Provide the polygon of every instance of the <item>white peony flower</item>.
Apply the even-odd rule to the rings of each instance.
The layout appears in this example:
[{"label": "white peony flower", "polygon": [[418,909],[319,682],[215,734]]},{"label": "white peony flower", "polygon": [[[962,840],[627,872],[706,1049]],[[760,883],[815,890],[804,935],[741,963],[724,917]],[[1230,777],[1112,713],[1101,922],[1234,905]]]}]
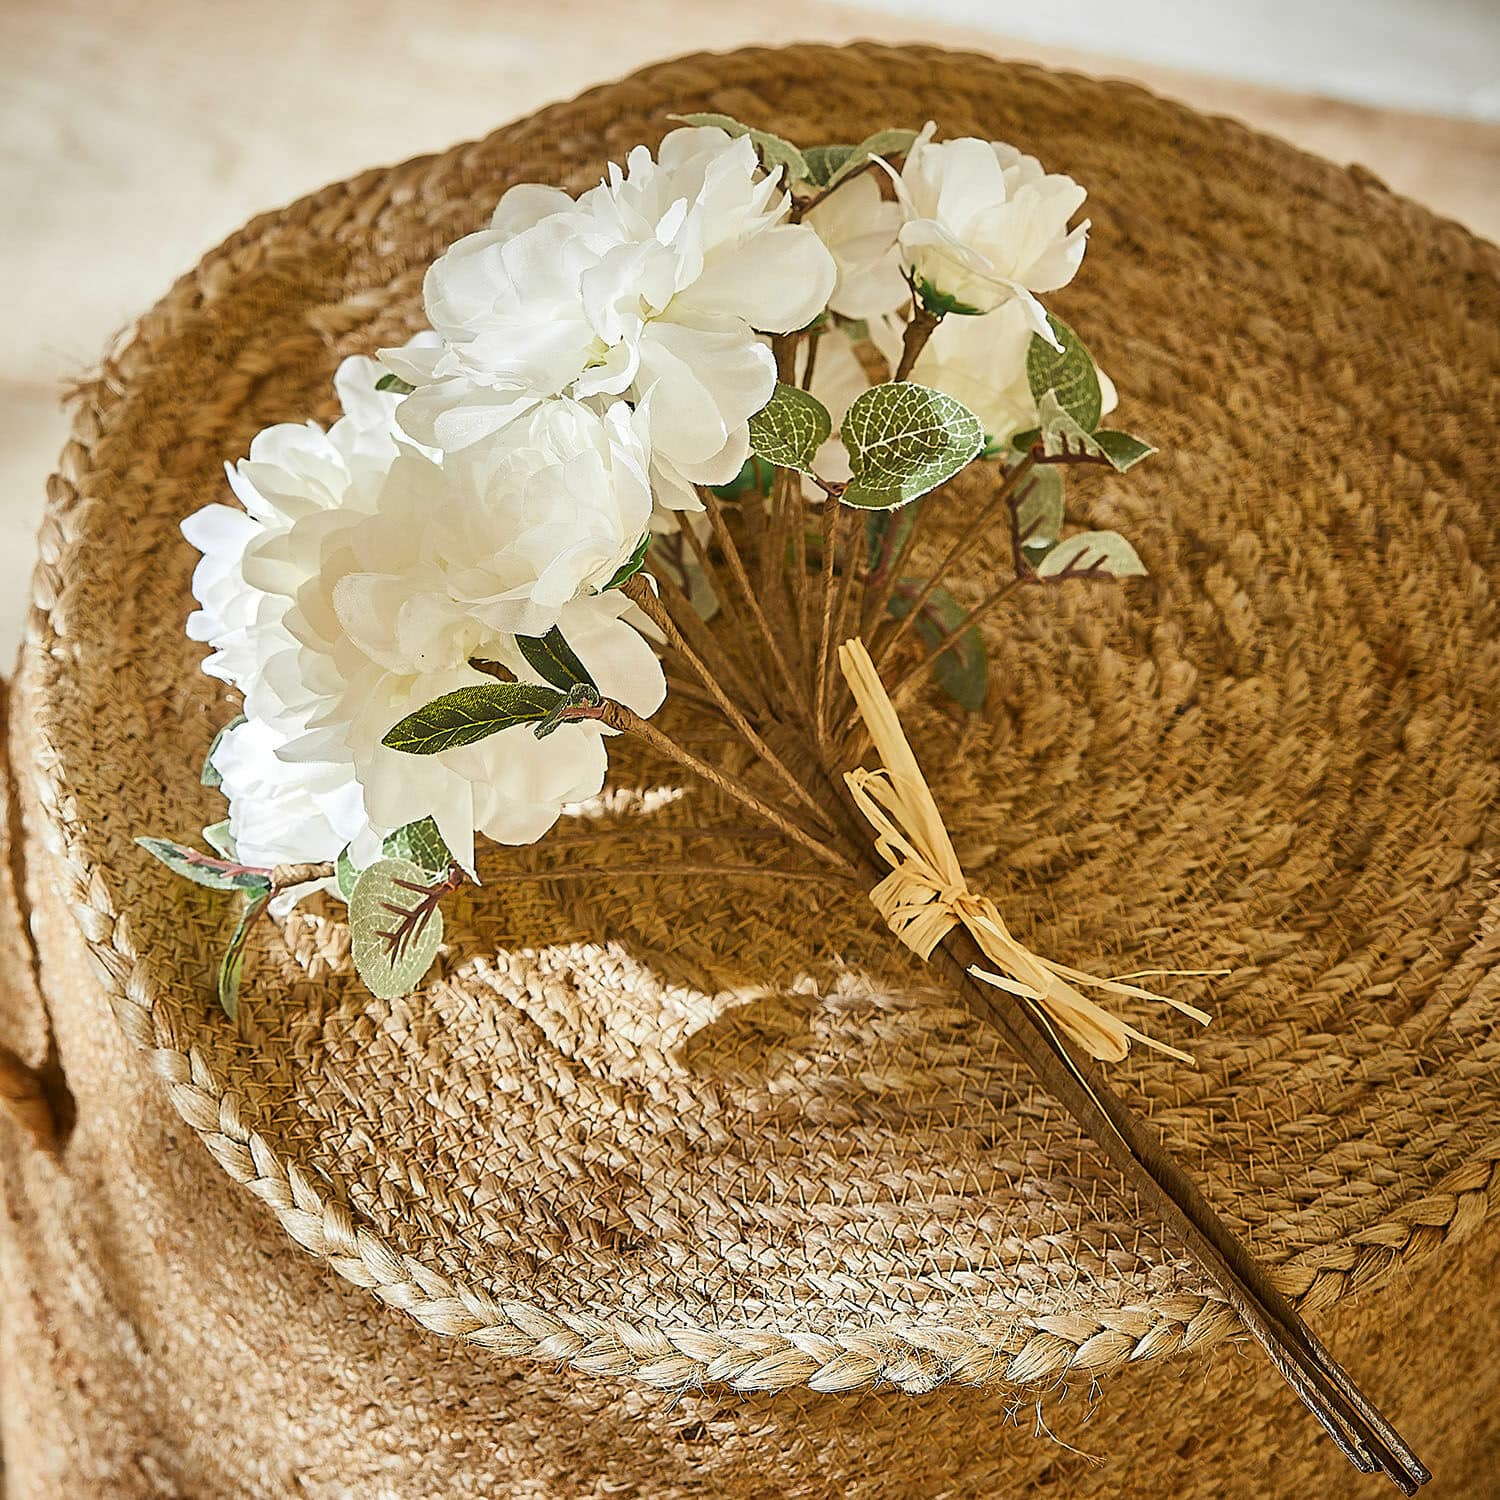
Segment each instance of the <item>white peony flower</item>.
[{"label": "white peony flower", "polygon": [[837,270],[837,280],[828,304],[833,312],[850,319],[873,319],[896,311],[909,300],[910,294],[896,240],[905,219],[901,204],[883,199],[877,181],[866,172],[847,180],[804,215],[804,222],[815,230],[833,257]]},{"label": "white peony flower", "polygon": [[1005,144],[969,138],[933,143],[934,125],[930,121],[908,152],[900,176],[888,167],[906,218],[898,234],[903,260],[917,281],[959,305],[954,310],[985,314],[1014,298],[1025,310],[1030,329],[1057,345],[1035,293],[1054,291],[1071,281],[1083,259],[1089,222],[1068,230],[1068,222],[1087,195],[1069,176],[1046,173],[1038,161]]},{"label": "white peony flower", "polygon": [[[946,317],[932,333],[910,374],[913,380],[954,396],[977,415],[989,439],[1005,445],[1014,434],[1037,426],[1039,415],[1027,378],[1026,359],[1034,328],[1023,305],[1014,300],[981,317]],[[1114,410],[1118,392],[1105,372],[1098,370],[1104,414]]]},{"label": "white peony flower", "polygon": [[555,189],[525,184],[504,194],[490,229],[458,241],[429,271],[424,288],[428,316],[444,347],[415,356],[382,353],[390,368],[419,388],[401,409],[401,426],[418,440],[449,452],[466,446],[518,419],[545,396],[621,397],[640,406],[647,424],[658,502],[671,509],[697,508],[693,485],[728,482],[748,457],[747,419],[769,399],[776,375],[769,350],[756,332],[793,332],[823,311],[837,275],[832,258],[811,228],[785,223],[790,202],[774,178],[762,173],[752,142],[711,127],[671,131],[654,159],[643,146],[576,202]]}]

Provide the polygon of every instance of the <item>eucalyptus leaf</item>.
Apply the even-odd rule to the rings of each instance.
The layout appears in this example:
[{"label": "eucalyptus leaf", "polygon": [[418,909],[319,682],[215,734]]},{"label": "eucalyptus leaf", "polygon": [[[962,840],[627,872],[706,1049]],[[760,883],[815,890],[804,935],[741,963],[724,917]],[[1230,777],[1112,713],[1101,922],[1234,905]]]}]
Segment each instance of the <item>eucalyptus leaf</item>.
[{"label": "eucalyptus leaf", "polygon": [[1117,472],[1126,472],[1136,464],[1157,451],[1153,446],[1126,432],[1110,429],[1101,429],[1093,433],[1094,442]]},{"label": "eucalyptus leaf", "polygon": [[[949,648],[940,653],[933,663],[933,678],[943,690],[969,712],[977,714],[983,707],[988,688],[987,652],[977,626],[970,626],[961,633]],[[932,592],[913,627],[929,650],[953,632],[967,613],[945,588],[939,587]],[[888,603],[889,613],[902,619],[909,613],[915,598],[924,586],[923,579],[903,579]]]},{"label": "eucalyptus leaf", "polygon": [[437,699],[402,719],[381,740],[386,747],[418,755],[430,755],[476,743],[494,734],[519,725],[543,720],[564,701],[564,695],[552,688],[529,684],[497,682],[458,689]]},{"label": "eucalyptus leaf", "polygon": [[830,437],[832,422],[829,412],[815,397],[793,386],[778,382],[768,404],[749,419],[749,434],[752,452],[776,466],[809,471],[819,447]]},{"label": "eucalyptus leaf", "polygon": [[565,639],[559,627],[553,626],[544,637],[516,636],[516,644],[523,658],[548,683],[563,692],[577,684],[595,687],[593,679]]},{"label": "eucalyptus leaf", "polygon": [[335,864],[335,874],[339,893],[347,904],[360,872],[354,863],[347,846],[340,853]]},{"label": "eucalyptus leaf", "polygon": [[605,591],[619,588],[642,570],[651,544],[652,534],[648,531],[642,535],[631,556],[616,572],[604,586]]},{"label": "eucalyptus leaf", "polygon": [[265,892],[249,897],[220,962],[217,973],[217,992],[220,1005],[231,1022],[237,1019],[238,1003],[245,957],[245,950],[249,933],[270,899],[269,887]]},{"label": "eucalyptus leaf", "polygon": [[386,857],[409,860],[431,875],[444,875],[454,860],[433,819],[428,817],[399,828],[383,840],[382,851]]},{"label": "eucalyptus leaf", "polygon": [[246,722],[246,716],[240,713],[219,729],[215,734],[206,753],[201,773],[201,782],[205,787],[218,788],[222,785],[222,777],[213,763],[213,757],[225,737],[228,733]]},{"label": "eucalyptus leaf", "polygon": [[378,999],[393,999],[410,993],[425,975],[442,943],[443,915],[434,900],[421,916],[406,916],[429,904],[432,876],[407,859],[381,859],[360,873],[350,897],[348,915],[353,960],[363,982]]},{"label": "eucalyptus leaf", "polygon": [[1033,468],[1022,483],[1021,497],[1016,508],[1016,520],[1022,546],[1028,549],[1045,549],[1056,543],[1061,537],[1065,513],[1063,476],[1055,467]]},{"label": "eucalyptus leaf", "polygon": [[807,180],[809,172],[808,164],[798,147],[778,135],[751,127],[725,114],[709,112],[670,114],[669,118],[694,126],[720,128],[732,137],[749,136],[767,169],[782,167],[786,169],[785,183]]},{"label": "eucalyptus leaf", "polygon": [[225,891],[238,890],[252,891],[269,890],[269,881],[263,873],[244,867],[233,861],[207,855],[190,847],[155,837],[138,837],[135,842],[178,875],[208,888]]},{"label": "eucalyptus leaf", "polygon": [[415,391],[416,386],[393,373],[387,372],[376,381],[375,386],[376,391],[408,395]]},{"label": "eucalyptus leaf", "polygon": [[1038,334],[1032,334],[1027,354],[1027,377],[1032,395],[1039,404],[1049,392],[1053,393],[1060,409],[1087,432],[1093,433],[1102,415],[1102,392],[1095,364],[1088,351],[1069,327],[1050,313],[1046,319],[1062,347],[1059,351]]},{"label": "eucalyptus leaf", "polygon": [[824,188],[828,186],[835,172],[853,155],[858,148],[849,144],[826,144],[802,149],[806,170],[806,181],[815,187]]},{"label": "eucalyptus leaf", "polygon": [[965,467],[977,454],[984,440],[980,422],[967,407],[945,394],[911,382],[890,382],[868,388],[851,405],[841,425],[841,436],[850,457],[852,477],[842,496],[844,504],[880,510],[903,505],[937,487]]},{"label": "eucalyptus leaf", "polygon": [[204,841],[219,855],[229,861],[237,861],[237,852],[229,821],[226,819],[203,828]]},{"label": "eucalyptus leaf", "polygon": [[875,132],[856,146],[834,145],[811,148],[803,152],[808,171],[808,181],[821,188],[830,188],[861,170],[875,157],[889,157],[905,153],[917,138],[918,131],[902,128],[891,128]]},{"label": "eucalyptus leaf", "polygon": [[1145,575],[1147,571],[1131,543],[1118,533],[1110,531],[1091,531],[1068,537],[1051,549],[1035,569],[1039,579],[1056,581],[1083,576],[1122,578]]}]

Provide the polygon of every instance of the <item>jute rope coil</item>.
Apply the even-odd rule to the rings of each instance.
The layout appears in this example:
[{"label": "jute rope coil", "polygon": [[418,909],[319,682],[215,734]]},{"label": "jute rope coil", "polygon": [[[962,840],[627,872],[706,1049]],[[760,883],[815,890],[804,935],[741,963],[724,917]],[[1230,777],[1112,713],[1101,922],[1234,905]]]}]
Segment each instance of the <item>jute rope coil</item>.
[{"label": "jute rope coil", "polygon": [[[73,434],[52,487],[20,687],[15,765],[45,859],[86,939],[97,985],[188,1125],[302,1247],[424,1326],[501,1354],[677,1390],[707,1382],[747,1391],[1052,1382],[1217,1343],[1235,1323],[995,1045],[928,990],[859,900],[698,881],[490,884],[457,910],[442,972],[410,1002],[372,1003],[351,977],[336,912],[300,916],[252,952],[238,1030],[213,1008],[210,978],[231,914],[133,855],[135,833],[183,833],[217,816],[196,772],[213,728],[227,716],[181,633],[192,556],[174,532],[260,425],[323,408],[338,358],[396,340],[417,323],[424,266],[518,179],[580,187],[676,109],[721,108],[806,140],[855,138],[873,120],[1006,137],[1090,185],[1091,261],[1064,306],[1165,456],[1128,483],[1077,487],[1075,514],[1139,538],[1153,581],[1115,592],[1027,593],[990,630],[996,685],[984,719],[959,730],[930,703],[932,738],[960,749],[933,778],[965,865],[1035,943],[1113,973],[1152,960],[1236,967],[1213,991],[1214,1028],[1192,1041],[1200,1070],[1133,1056],[1121,1073],[1302,1307],[1320,1311],[1478,1230],[1500,1201],[1497,1014],[1495,458],[1500,282],[1498,253],[1373,184],[1133,89],[927,50],[863,47],[686,59],[550,110],[476,145],[355,179],[251,224],[176,286],[79,394]],[[582,824],[602,861],[623,829],[687,860],[685,831],[724,812],[699,794],[599,808]],[[491,855],[490,877],[578,854]],[[643,759],[622,783],[649,792],[672,777]],[[713,1024],[672,1028],[663,1018],[701,1010]]]}]

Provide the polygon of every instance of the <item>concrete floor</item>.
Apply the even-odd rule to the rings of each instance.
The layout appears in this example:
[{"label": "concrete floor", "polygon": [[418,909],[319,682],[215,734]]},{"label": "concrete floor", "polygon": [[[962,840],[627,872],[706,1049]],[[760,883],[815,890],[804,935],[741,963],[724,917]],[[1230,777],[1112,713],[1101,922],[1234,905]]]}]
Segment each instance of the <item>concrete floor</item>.
[{"label": "concrete floor", "polygon": [[264,0],[252,5],[201,4],[188,0],[55,0],[46,7],[9,0],[0,12],[0,201],[8,205],[0,267],[8,304],[0,377],[0,663],[14,651],[47,474],[64,439],[60,388],[204,251],[256,212],[363,168],[472,138],[541,104],[674,52],[796,40],[926,39],[1141,81],[1202,108],[1233,115],[1338,161],[1360,161],[1395,188],[1500,240],[1500,126],[1401,113],[1171,71],[811,0],[760,0],[752,7],[675,0],[551,0],[544,6],[459,0]]}]

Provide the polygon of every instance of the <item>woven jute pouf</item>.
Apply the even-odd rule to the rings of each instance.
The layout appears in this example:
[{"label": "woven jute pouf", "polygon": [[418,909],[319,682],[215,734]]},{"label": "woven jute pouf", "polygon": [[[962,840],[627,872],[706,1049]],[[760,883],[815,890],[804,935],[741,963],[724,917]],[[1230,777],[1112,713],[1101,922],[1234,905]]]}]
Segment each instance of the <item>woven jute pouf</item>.
[{"label": "woven jute pouf", "polygon": [[[137,833],[181,835],[222,815],[197,776],[212,731],[232,713],[182,633],[193,555],[177,523],[223,492],[222,466],[267,422],[325,415],[337,360],[399,340],[418,324],[423,269],[522,179],[582,188],[679,110],[719,109],[812,143],[902,123],[1009,139],[1088,185],[1094,230],[1085,272],[1058,303],[1122,388],[1129,424],[1164,450],[1128,480],[1078,484],[1077,518],[1135,537],[1153,577],[1121,589],[1023,593],[989,628],[994,680],[987,712],[962,726],[936,701],[912,713],[916,743],[958,747],[928,766],[966,867],[1034,947],[1102,972],[1230,965],[1229,978],[1192,990],[1217,1013],[1191,1067],[1144,1054],[1117,1078],[1436,1470],[1438,1494],[1484,1496],[1500,1463],[1500,1364],[1492,1356],[1500,1194],[1500,947],[1496,458],[1500,254],[1357,174],[1127,87],[940,51],[857,46],[699,56],[658,66],[441,156],[367,174],[251,223],[167,294],[83,391],[50,502],[9,733],[33,960],[12,921],[4,1041],[35,1062],[53,1039],[77,1123],[52,1151],[6,1129],[0,1420],[13,1495],[352,1496],[1298,1496],[1354,1493],[1357,1482],[1167,1237],[995,1042],[899,957],[864,899],[673,876],[516,882],[580,856],[681,859],[681,830],[723,814],[703,792],[606,800],[535,852],[490,851],[484,888],[456,905],[440,966],[408,1001],[375,1002],[351,974],[337,908],[311,908],[256,939],[237,1025],[216,1009],[211,976],[234,916],[223,898],[180,884],[132,845]],[[673,787],[667,768],[619,754],[619,787]],[[957,589],[978,598],[1002,542]],[[969,496],[933,512],[961,525]]]}]

